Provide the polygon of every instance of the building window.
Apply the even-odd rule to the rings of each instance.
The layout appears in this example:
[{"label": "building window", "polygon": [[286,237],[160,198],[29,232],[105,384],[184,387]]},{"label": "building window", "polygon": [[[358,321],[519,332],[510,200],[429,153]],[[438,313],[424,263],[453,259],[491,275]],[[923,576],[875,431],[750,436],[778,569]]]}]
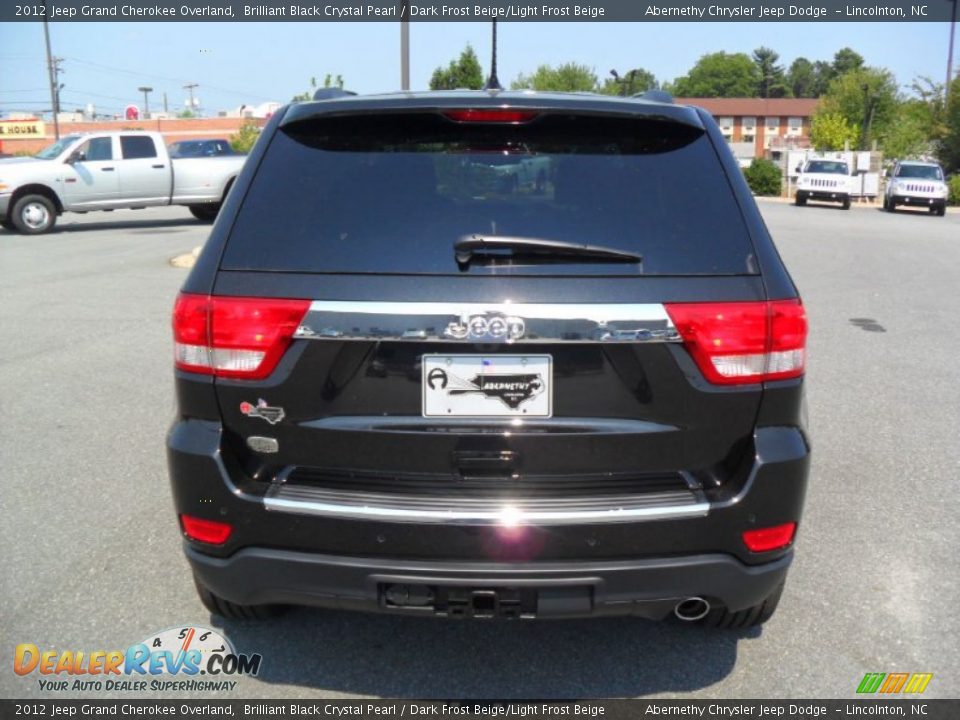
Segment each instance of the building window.
[{"label": "building window", "polygon": [[775,135],[779,134],[780,118],[778,117],[767,117],[765,120],[765,131],[767,135]]},{"label": "building window", "polygon": [[801,117],[789,117],[787,135],[794,136],[798,136],[802,134],[802,130],[803,122]]}]

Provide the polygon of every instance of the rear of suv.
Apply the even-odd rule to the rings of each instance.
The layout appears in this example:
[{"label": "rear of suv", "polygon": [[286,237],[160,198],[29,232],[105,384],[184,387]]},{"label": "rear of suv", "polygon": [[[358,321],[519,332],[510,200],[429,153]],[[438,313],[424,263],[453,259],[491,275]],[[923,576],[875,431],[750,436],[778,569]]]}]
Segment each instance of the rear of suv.
[{"label": "rear of suv", "polygon": [[450,617],[671,616],[717,626],[750,626],[770,618],[782,592],[805,495],[810,451],[802,420],[806,322],[803,306],[722,135],[707,112],[658,100],[495,92],[455,92],[354,97],[296,104],[278,111],[261,135],[175,305],[174,330],[178,415],[166,441],[174,500],[199,595],[211,611],[233,617],[260,617],[289,604]]}]

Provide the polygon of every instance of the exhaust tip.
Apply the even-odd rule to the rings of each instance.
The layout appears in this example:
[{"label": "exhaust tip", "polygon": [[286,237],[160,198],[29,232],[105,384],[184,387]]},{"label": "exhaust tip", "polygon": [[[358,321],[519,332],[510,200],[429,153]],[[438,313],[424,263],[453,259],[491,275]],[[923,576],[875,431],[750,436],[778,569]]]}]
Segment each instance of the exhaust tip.
[{"label": "exhaust tip", "polygon": [[702,619],[708,614],[711,608],[710,603],[701,597],[694,596],[685,599],[677,603],[674,609],[674,613],[678,619],[688,622],[693,622]]}]

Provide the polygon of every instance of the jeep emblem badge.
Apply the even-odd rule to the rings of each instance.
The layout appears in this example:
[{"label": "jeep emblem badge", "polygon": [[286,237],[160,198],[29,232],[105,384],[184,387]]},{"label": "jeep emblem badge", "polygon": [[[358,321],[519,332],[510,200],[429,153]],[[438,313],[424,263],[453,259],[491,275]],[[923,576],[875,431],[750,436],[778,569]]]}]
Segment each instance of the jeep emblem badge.
[{"label": "jeep emblem badge", "polygon": [[449,323],[443,333],[445,337],[457,340],[488,341],[499,341],[512,342],[523,338],[525,334],[525,322],[522,318],[513,316],[478,314],[480,315],[462,316],[460,320]]}]

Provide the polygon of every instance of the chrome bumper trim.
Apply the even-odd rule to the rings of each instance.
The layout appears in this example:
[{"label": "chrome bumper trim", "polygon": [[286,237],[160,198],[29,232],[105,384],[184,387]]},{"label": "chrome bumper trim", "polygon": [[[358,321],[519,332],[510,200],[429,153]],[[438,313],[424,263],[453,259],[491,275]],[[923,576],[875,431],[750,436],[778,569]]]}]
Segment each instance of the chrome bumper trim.
[{"label": "chrome bumper trim", "polygon": [[363,502],[359,497],[345,500],[300,497],[281,488],[263,497],[265,510],[342,519],[375,521],[487,525],[506,527],[537,525],[608,523],[648,521],[707,516],[710,503],[698,500],[691,492],[658,493],[659,499],[650,499],[639,496],[631,498],[610,498],[586,500],[579,509],[571,498],[559,504],[547,501],[521,500],[511,503],[500,500],[478,501],[450,498],[440,502],[433,498],[419,506],[416,498],[398,498],[395,505],[382,495],[369,502]]}]

